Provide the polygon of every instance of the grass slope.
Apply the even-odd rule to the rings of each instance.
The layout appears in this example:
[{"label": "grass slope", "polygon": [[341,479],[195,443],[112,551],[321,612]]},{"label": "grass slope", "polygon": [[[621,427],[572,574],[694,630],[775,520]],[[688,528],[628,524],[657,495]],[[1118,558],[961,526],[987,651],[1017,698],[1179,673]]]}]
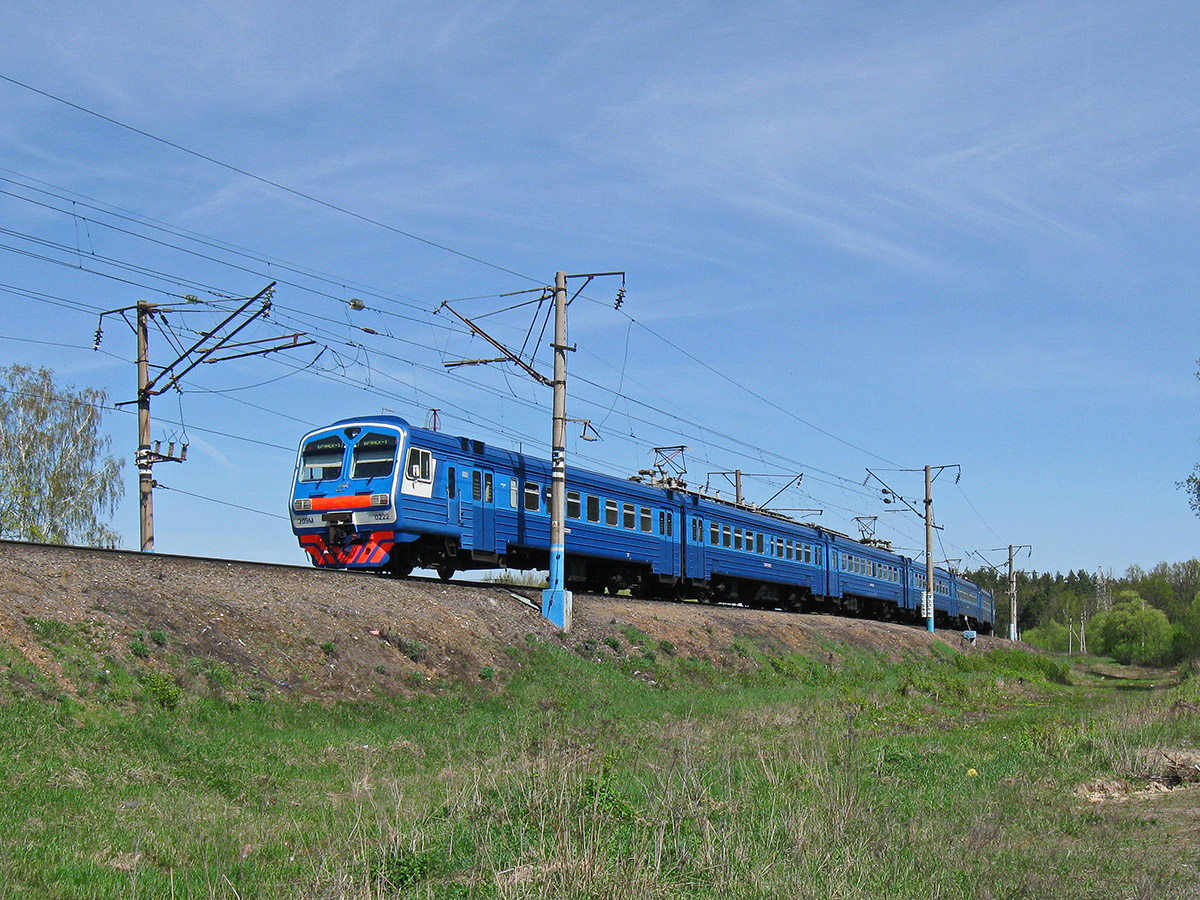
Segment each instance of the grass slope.
[{"label": "grass slope", "polygon": [[534,640],[510,649],[514,674],[481,672],[479,682],[433,683],[411,697],[325,705],[271,699],[240,674],[191,660],[173,677],[131,661],[90,655],[86,629],[40,619],[32,629],[74,683],[93,686],[80,700],[62,693],[17,654],[0,650],[0,897],[375,898],[769,898],[1195,897],[1200,848],[1180,836],[1198,824],[1191,788],[1170,792],[1174,805],[1081,800],[1082,784],[1147,784],[1149,749],[1197,745],[1197,680],[1151,691],[1144,682],[1074,680],[1063,664],[1017,650],[964,654],[939,644],[932,655],[895,662],[867,650],[836,647],[817,656],[771,653],[743,643],[729,649],[742,664],[722,669],[631,629],[611,654]]}]

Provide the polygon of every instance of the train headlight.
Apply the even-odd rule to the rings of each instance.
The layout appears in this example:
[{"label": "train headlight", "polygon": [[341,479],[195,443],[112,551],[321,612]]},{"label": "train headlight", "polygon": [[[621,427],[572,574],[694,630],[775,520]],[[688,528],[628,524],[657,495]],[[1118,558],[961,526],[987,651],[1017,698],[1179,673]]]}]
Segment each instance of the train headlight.
[{"label": "train headlight", "polygon": [[293,503],[293,509],[297,512],[303,512],[310,511],[312,507],[311,499],[296,499]]},{"label": "train headlight", "polygon": [[387,506],[390,502],[390,494],[372,494],[370,497],[370,506]]}]

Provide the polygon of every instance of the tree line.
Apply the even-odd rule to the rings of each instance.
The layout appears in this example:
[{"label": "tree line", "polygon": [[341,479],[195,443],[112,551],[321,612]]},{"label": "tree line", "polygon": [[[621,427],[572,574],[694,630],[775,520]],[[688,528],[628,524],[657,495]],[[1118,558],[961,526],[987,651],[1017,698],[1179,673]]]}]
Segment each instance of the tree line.
[{"label": "tree line", "polygon": [[[1022,639],[1051,651],[1079,649],[1080,638],[1085,636],[1088,651],[1113,658],[1125,664],[1169,665],[1200,654],[1200,559],[1159,564],[1148,571],[1134,564],[1121,576],[1094,575],[1083,569],[1062,574],[1017,571],[1018,629]],[[964,574],[971,580],[992,591],[997,601],[997,634],[1007,634],[1009,620],[1008,575],[986,568]]]}]

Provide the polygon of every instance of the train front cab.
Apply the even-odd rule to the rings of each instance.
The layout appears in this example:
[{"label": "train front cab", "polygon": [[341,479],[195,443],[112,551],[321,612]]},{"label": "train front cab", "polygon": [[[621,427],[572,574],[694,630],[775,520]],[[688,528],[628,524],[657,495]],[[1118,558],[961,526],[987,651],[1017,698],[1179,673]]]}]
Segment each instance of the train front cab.
[{"label": "train front cab", "polygon": [[293,530],[315,566],[339,568],[383,566],[388,560],[395,538],[397,511],[394,501],[398,476],[397,460],[405,442],[405,430],[396,424],[380,422],[357,422],[353,424],[339,424],[308,433],[301,441],[293,484],[290,509]]},{"label": "train front cab", "polygon": [[412,428],[402,418],[385,416],[342,421],[304,436],[297,459],[290,510],[294,532],[315,566],[331,568],[366,568],[403,576],[428,557],[436,565],[447,547],[456,545],[461,535],[457,525],[447,521],[445,449],[434,433]]}]

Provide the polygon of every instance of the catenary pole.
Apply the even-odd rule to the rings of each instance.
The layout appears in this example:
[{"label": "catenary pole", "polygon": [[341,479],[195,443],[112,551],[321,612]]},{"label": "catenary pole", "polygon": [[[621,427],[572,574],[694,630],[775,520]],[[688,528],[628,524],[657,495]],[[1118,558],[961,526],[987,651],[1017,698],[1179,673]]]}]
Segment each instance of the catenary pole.
[{"label": "catenary pole", "polygon": [[928,632],[934,632],[935,600],[935,591],[933,547],[932,486],[931,467],[927,464],[924,468],[925,482],[925,497],[924,501],[926,542],[926,596],[925,594],[927,627]]},{"label": "catenary pole", "polygon": [[1014,568],[1014,545],[1008,545],[1008,570],[1010,611],[1009,640],[1014,641],[1018,640],[1017,621],[1016,580]]},{"label": "catenary pole", "polygon": [[135,458],[139,475],[139,497],[140,547],[142,552],[154,552],[153,513],[153,479],[150,441],[151,437],[148,348],[148,321],[152,306],[145,301],[138,301],[136,309],[137,368],[138,387],[137,396],[138,418],[138,446]]},{"label": "catenary pole", "polygon": [[566,273],[558,270],[555,277],[554,300],[555,328],[553,347],[554,351],[551,498],[551,531],[548,588],[543,592],[542,614],[565,631],[570,631],[572,615],[572,593],[565,589],[565,486],[566,375],[567,321]]}]

